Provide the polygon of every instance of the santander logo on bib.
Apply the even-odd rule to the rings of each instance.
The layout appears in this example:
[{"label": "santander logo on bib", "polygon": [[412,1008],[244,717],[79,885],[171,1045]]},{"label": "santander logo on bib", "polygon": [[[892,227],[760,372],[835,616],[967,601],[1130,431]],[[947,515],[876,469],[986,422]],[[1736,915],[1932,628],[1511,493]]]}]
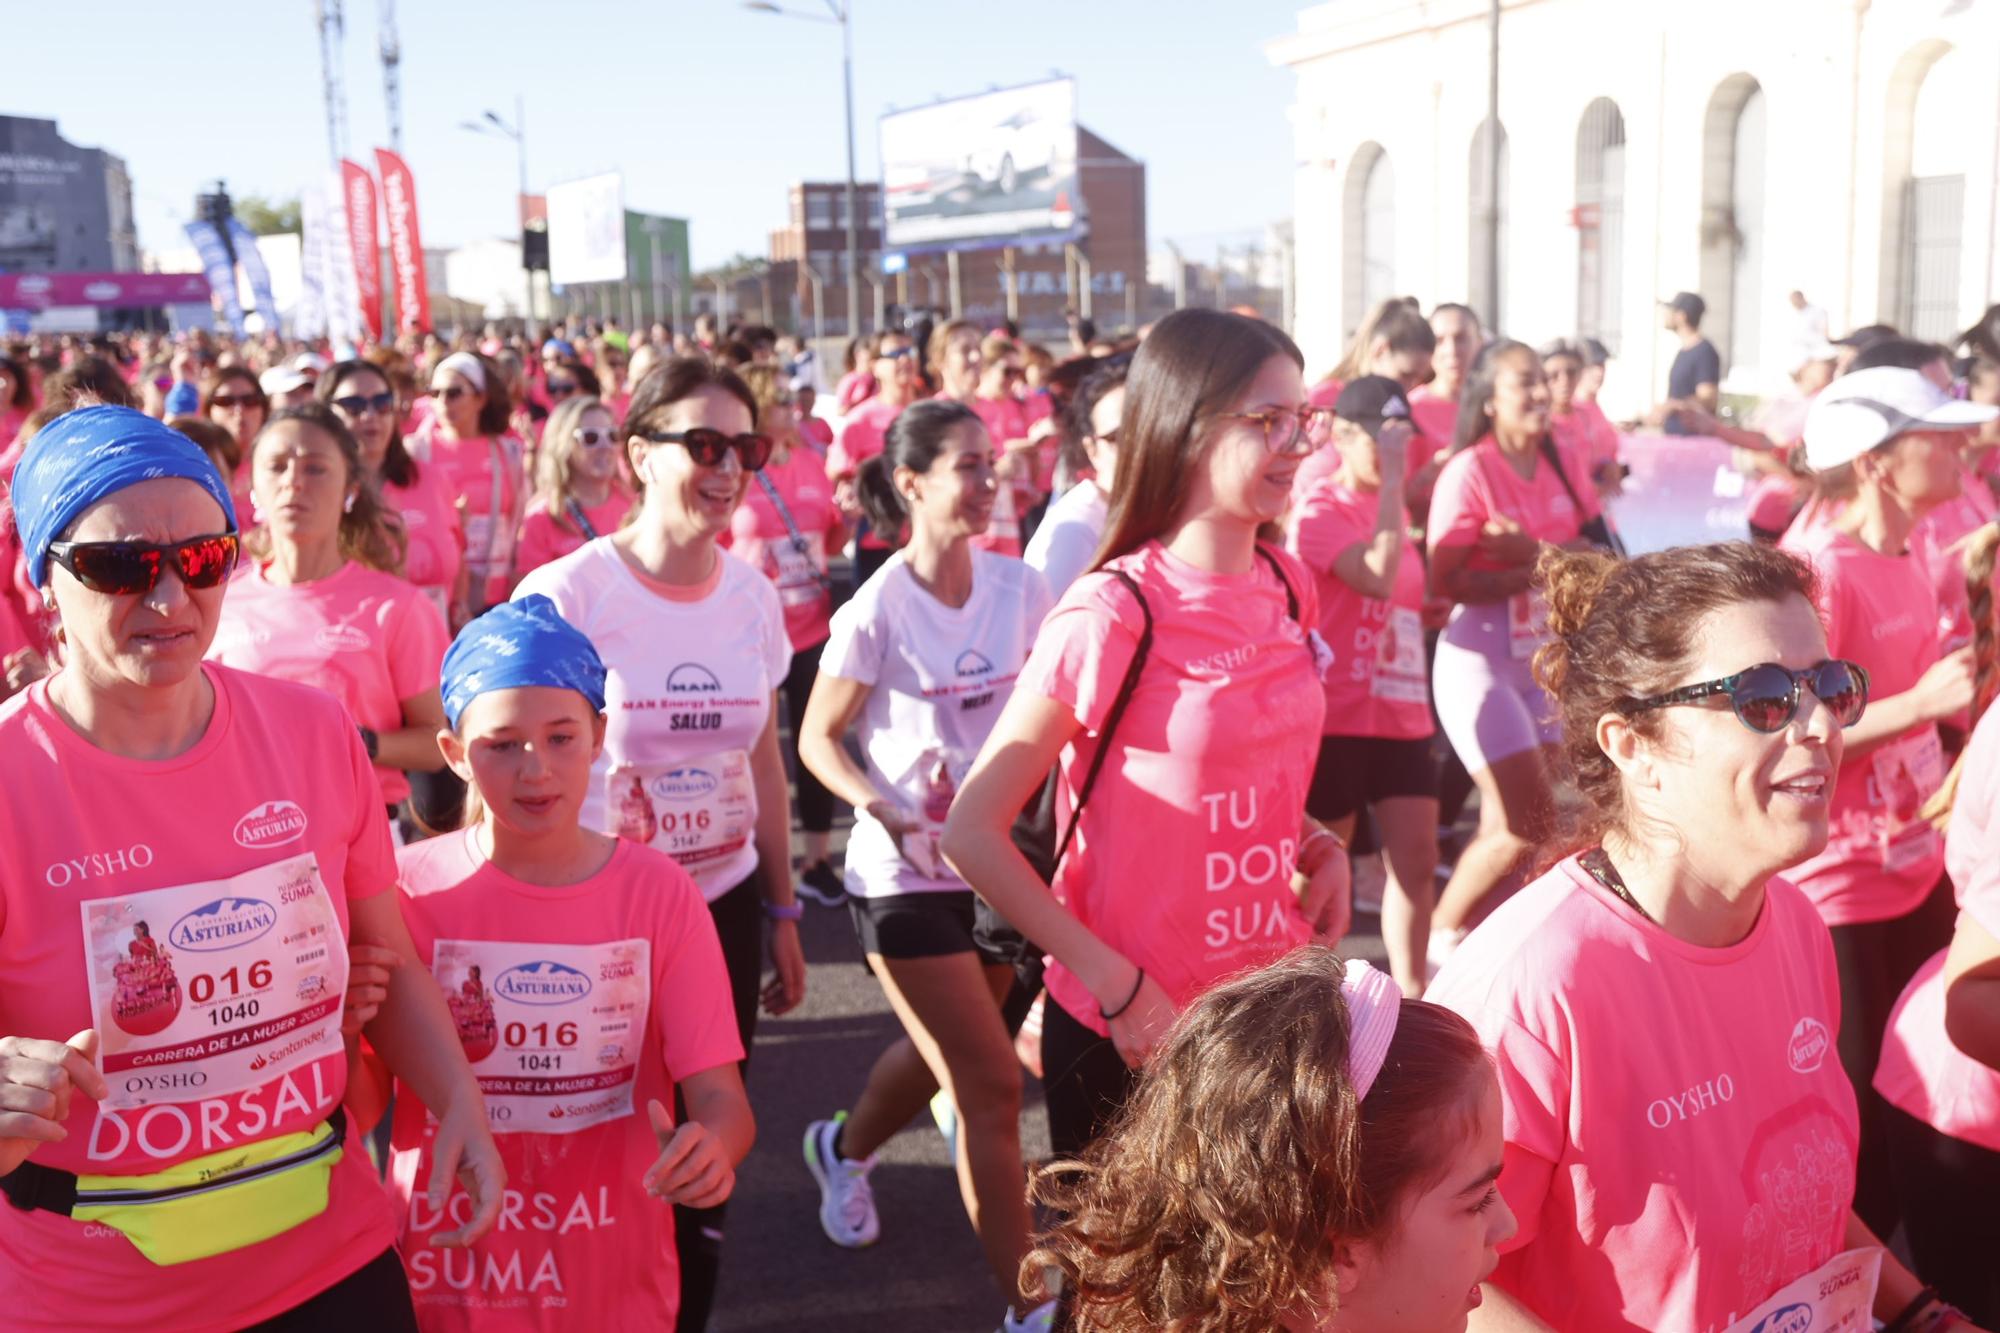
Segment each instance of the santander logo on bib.
[{"label": "santander logo on bib", "polygon": [[1793,1071],[1803,1074],[1815,1072],[1820,1068],[1832,1043],[1827,1028],[1818,1020],[1809,1016],[1800,1019],[1791,1032],[1788,1044],[1788,1061]]},{"label": "santander logo on bib", "polygon": [[502,972],[493,983],[493,993],[510,1001],[535,1005],[563,1005],[587,997],[593,988],[590,978],[578,969],[551,960],[540,960],[517,965]]},{"label": "santander logo on bib", "polygon": [[176,921],[168,932],[168,942],[178,948],[196,951],[215,951],[232,948],[259,938],[275,926],[277,917],[272,905],[260,899],[241,897],[224,897],[195,908]]},{"label": "santander logo on bib", "polygon": [[247,813],[236,823],[233,838],[242,847],[256,849],[277,846],[296,841],[303,837],[308,821],[305,812],[294,801],[278,799],[264,802]]}]

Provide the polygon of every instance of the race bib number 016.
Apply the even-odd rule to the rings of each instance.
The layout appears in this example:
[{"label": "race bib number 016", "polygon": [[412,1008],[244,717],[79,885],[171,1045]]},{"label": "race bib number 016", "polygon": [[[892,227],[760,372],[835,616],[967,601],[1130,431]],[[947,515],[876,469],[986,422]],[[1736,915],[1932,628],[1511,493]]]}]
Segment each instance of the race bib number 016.
[{"label": "race bib number 016", "polygon": [[670,768],[615,765],[608,772],[606,809],[612,826],[603,831],[653,847],[673,858],[699,882],[747,845],[754,830],[755,792],[748,752],[734,750],[696,758]]},{"label": "race bib number 016", "polygon": [[438,940],[433,952],[433,974],[443,990],[468,1059],[481,1085],[492,1129],[502,1132],[572,1133],[631,1114],[637,1062],[646,1031],[651,985],[649,941],[633,939],[588,945]]},{"label": "race bib number 016", "polygon": [[340,1027],[349,959],[332,898],[322,882],[314,855],[308,853],[226,879],[83,902],[81,910],[92,1002],[112,1109],[215,1098],[258,1087],[343,1048]]}]

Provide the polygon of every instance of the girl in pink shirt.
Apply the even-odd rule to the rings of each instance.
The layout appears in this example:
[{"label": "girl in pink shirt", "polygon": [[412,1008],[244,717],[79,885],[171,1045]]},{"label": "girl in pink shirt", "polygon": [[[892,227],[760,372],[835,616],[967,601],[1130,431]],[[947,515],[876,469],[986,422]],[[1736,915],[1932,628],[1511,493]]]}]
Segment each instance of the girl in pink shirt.
[{"label": "girl in pink shirt", "polygon": [[[720,946],[697,887],[667,855],[581,827],[577,818],[604,735],[604,670],[589,642],[559,617],[546,598],[530,597],[488,612],[462,631],[443,664],[450,726],[440,737],[454,768],[476,789],[481,817],[467,829],[407,847],[400,857],[402,908],[479,1081],[520,1211],[461,1254],[435,1249],[430,1236],[453,1225],[467,1203],[458,1193],[440,1201],[421,1190],[435,1150],[436,1122],[414,1097],[397,1098],[389,1174],[400,1209],[399,1237],[422,1330],[675,1329],[679,1302],[673,1205],[712,1206],[728,1198],[755,1131],[737,1062],[742,1058]],[[349,1097],[364,1118],[379,1114],[388,1087],[378,1078]]]},{"label": "girl in pink shirt", "polygon": [[409,441],[409,451],[421,464],[434,464],[448,481],[461,517],[466,565],[470,578],[468,611],[475,611],[505,599],[512,582],[514,550],[526,497],[526,447],[510,427],[510,401],[499,369],[474,353],[458,352],[446,357],[434,370],[430,388],[440,404],[439,414]]},{"label": "girl in pink shirt", "polygon": [[1353,419],[1336,416],[1333,442],[1344,462],[1339,472],[1308,490],[1288,520],[1288,548],[1312,571],[1323,616],[1318,627],[1335,657],[1323,680],[1327,709],[1306,810],[1348,839],[1364,806],[1373,813],[1381,831],[1389,876],[1381,926],[1393,974],[1410,996],[1422,994],[1437,860],[1438,797],[1424,640],[1425,587],[1421,558],[1406,538],[1407,516],[1402,497],[1406,446],[1412,434],[1402,388],[1381,376],[1364,376],[1351,383],[1342,400]]},{"label": "girl in pink shirt", "polygon": [[1021,554],[1019,517],[1030,514],[1047,498],[1048,480],[1043,474],[1044,444],[1058,434],[1057,424],[1047,417],[1033,418],[1020,392],[1024,376],[1020,348],[1010,339],[1002,335],[988,337],[980,347],[981,366],[978,392],[966,403],[980,417],[996,447],[1002,483],[1011,493],[1007,502],[1014,510],[1016,529],[1011,551],[1004,539],[984,548],[1016,556]]},{"label": "girl in pink shirt", "polygon": [[618,530],[634,502],[618,477],[619,438],[615,415],[597,398],[577,393],[561,403],[550,413],[537,459],[537,486],[525,512],[515,556],[517,578],[581,547],[586,542]]},{"label": "girl in pink shirt", "polygon": [[1919,1299],[1920,1286],[1853,1210],[1858,1109],[1836,1051],[1844,1010],[1833,945],[1807,898],[1776,873],[1825,845],[1844,745],[1870,705],[1866,674],[1831,654],[1813,605],[1811,571],[1788,554],[1745,542],[1673,549],[1621,563],[1599,554],[1551,554],[1542,561],[1552,637],[1537,666],[1564,719],[1568,763],[1582,795],[1581,853],[1568,857],[1493,913],[1446,962],[1429,995],[1472,1021],[1498,1064],[1507,1144],[1499,1188],[1521,1224],[1468,1327],[1621,1333],[1848,1327],[1896,1319]]},{"label": "girl in pink shirt", "polygon": [[895,418],[920,390],[920,377],[913,350],[906,345],[886,352],[874,362],[874,378],[881,387],[853,408],[844,419],[826,461],[826,473],[833,485],[835,502],[856,533],[854,577],[858,586],[882,566],[900,538],[900,534],[876,535],[865,522],[854,489],[854,476],[862,461],[881,453],[887,431]]},{"label": "girl in pink shirt", "polygon": [[307,1306],[318,1324],[389,1331],[415,1328],[386,1197],[361,1141],[342,1116],[346,1040],[364,1033],[438,1118],[436,1169],[425,1185],[440,1196],[456,1175],[471,1193],[440,1245],[463,1245],[494,1224],[505,1180],[478,1091],[442,1002],[426,983],[392,891],[397,873],[376,779],[346,711],[324,692],[204,663],[237,553],[234,507],[221,476],[188,439],[132,409],[95,406],[58,417],[27,450],[13,490],[32,576],[61,614],[70,656],[61,671],[0,707],[0,758],[11,792],[0,808],[0,1143],[0,1295],[10,1330],[135,1326],[170,1333],[249,1327]]},{"label": "girl in pink shirt", "polygon": [[1540,596],[1531,585],[1535,561],[1546,547],[1579,544],[1582,524],[1598,512],[1596,493],[1574,458],[1565,457],[1547,434],[1549,395],[1538,357],[1524,343],[1499,342],[1486,349],[1475,364],[1458,430],[1460,444],[1438,476],[1427,526],[1432,592],[1457,604],[1437,644],[1434,693],[1440,720],[1454,752],[1479,789],[1479,830],[1461,854],[1438,903],[1434,925],[1448,943],[1475,922],[1488,897],[1506,886],[1553,827],[1553,771],[1561,726],[1530,670],[1531,657],[1545,639]]},{"label": "girl in pink shirt", "polygon": [[[1338,939],[1348,925],[1348,865],[1342,840],[1304,814],[1324,706],[1317,597],[1311,579],[1294,559],[1258,542],[1259,529],[1283,515],[1299,460],[1325,436],[1324,410],[1309,408],[1296,345],[1272,326],[1221,311],[1186,309],[1162,319],[1130,364],[1110,527],[1098,569],[1075,582],[1044,624],[1027,667],[949,813],[943,852],[1002,917],[1051,956],[1042,1049],[1052,1134],[1058,1153],[1080,1151],[1127,1095],[1131,1075],[1183,1007],[1225,975],[1269,960],[1312,937]],[[1052,893],[1008,836],[1015,818],[1045,782],[1058,766],[1056,867]]]},{"label": "girl in pink shirt", "polygon": [[1558,339],[1540,349],[1551,397],[1549,430],[1559,446],[1569,455],[1581,460],[1588,476],[1604,497],[1622,493],[1622,478],[1618,460],[1619,438],[1593,403],[1583,403],[1576,396],[1587,355],[1577,343]]},{"label": "girl in pink shirt", "polygon": [[253,494],[265,523],[243,543],[249,557],[232,583],[209,658],[237,668],[326,689],[340,699],[357,725],[381,786],[382,802],[393,810],[410,792],[405,770],[432,771],[444,765],[435,737],[444,717],[438,691],[438,665],[447,641],[443,620],[412,586],[396,576],[399,536],[367,481],[355,439],[331,408],[314,404],[282,411],[257,439],[250,462]]},{"label": "girl in pink shirt", "polygon": [[[984,368],[984,350],[980,328],[973,320],[958,319],[939,326],[931,335],[926,353],[931,380],[939,386],[936,397],[955,401],[977,410]],[[974,543],[982,549],[1017,557],[1021,554],[1020,508],[1011,484],[996,493],[991,525]],[[1009,475],[1023,465],[1009,464]],[[995,420],[1002,420],[1003,413],[995,410]]]}]

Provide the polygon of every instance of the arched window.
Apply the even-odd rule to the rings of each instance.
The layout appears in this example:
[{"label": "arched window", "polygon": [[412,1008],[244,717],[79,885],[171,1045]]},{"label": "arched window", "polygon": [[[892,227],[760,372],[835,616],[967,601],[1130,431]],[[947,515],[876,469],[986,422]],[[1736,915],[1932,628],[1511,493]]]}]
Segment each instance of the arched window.
[{"label": "arched window", "polygon": [[1705,120],[1700,285],[1709,313],[1702,330],[1718,347],[1726,368],[1754,374],[1763,362],[1764,258],[1765,169],[1766,121],[1764,96],[1758,83],[1746,73],[1726,78],[1711,98]]},{"label": "arched window", "polygon": [[1965,182],[1966,112],[1977,103],[1969,64],[1958,49],[1931,42],[1906,56],[1891,81],[1891,100],[1904,103],[1890,114],[1892,133],[1907,125],[1906,137],[1890,145],[1888,208],[1900,213],[1900,227],[1889,231],[1894,289],[1882,312],[1913,337],[1948,343],[1963,325],[1959,310]]},{"label": "arched window", "polygon": [[[1504,127],[1484,119],[1473,137],[1469,165],[1469,302],[1480,315],[1489,335],[1503,330],[1508,288],[1507,270],[1509,173],[1507,136]],[[1496,229],[1499,263],[1497,299],[1491,294],[1496,291],[1489,279],[1488,258],[1489,228]],[[1497,189],[1491,166],[1492,135],[1498,134]]]},{"label": "arched window", "polygon": [[1369,309],[1395,291],[1395,175],[1387,154],[1377,143],[1364,144],[1356,153],[1349,171],[1344,200],[1345,243],[1343,261],[1343,328],[1350,332],[1357,327]]},{"label": "arched window", "polygon": [[1597,98],[1586,107],[1578,130],[1576,207],[1573,220],[1578,232],[1578,290],[1577,333],[1603,341],[1614,354],[1620,350],[1622,313],[1623,217],[1625,185],[1625,126],[1619,107],[1610,98]]}]

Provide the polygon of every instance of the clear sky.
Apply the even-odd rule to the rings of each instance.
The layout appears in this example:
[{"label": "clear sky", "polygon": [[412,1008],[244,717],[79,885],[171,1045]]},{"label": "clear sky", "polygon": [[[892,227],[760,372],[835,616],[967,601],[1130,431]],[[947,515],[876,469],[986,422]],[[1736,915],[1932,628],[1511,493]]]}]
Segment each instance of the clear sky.
[{"label": "clear sky", "polygon": [[[514,231],[515,152],[511,143],[458,128],[490,107],[511,120],[516,93],[525,97],[530,188],[613,169],[624,173],[627,207],[688,217],[697,268],[766,248],[767,231],[783,223],[789,182],[844,175],[838,27],[744,11],[737,0],[402,1],[398,6],[405,153],[416,179],[425,245],[441,247]],[[858,176],[876,179],[875,120],[884,111],[1064,73],[1077,78],[1080,122],[1148,166],[1150,245],[1172,238],[1204,251],[1220,237],[1252,235],[1291,212],[1293,76],[1267,63],[1263,42],[1296,28],[1297,0],[853,0]],[[312,0],[208,0],[167,13],[157,4],[110,0],[79,11],[11,4],[0,112],[56,119],[68,140],[121,154],[131,168],[141,248],[177,246],[196,191],[219,177],[236,193],[288,198],[329,160]],[[345,0],[348,156],[372,164],[372,147],[389,143],[377,39],[379,0]],[[789,8],[824,13],[824,0],[784,0]]]}]

